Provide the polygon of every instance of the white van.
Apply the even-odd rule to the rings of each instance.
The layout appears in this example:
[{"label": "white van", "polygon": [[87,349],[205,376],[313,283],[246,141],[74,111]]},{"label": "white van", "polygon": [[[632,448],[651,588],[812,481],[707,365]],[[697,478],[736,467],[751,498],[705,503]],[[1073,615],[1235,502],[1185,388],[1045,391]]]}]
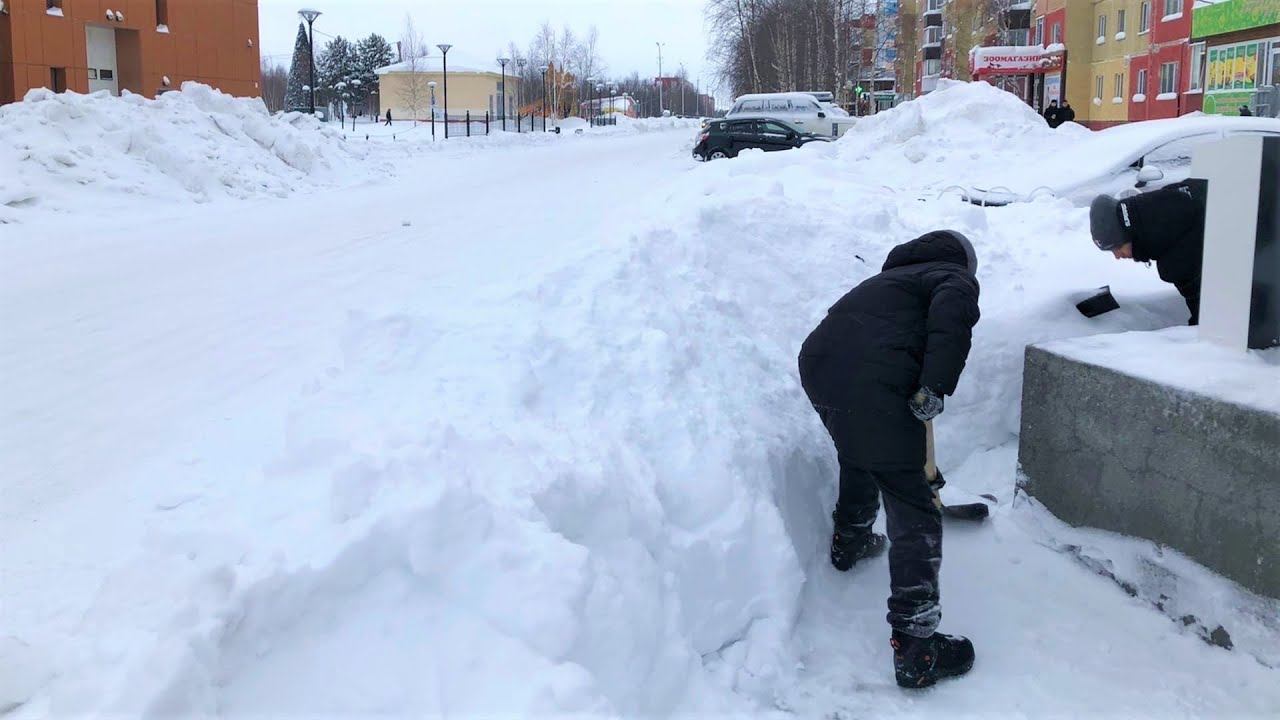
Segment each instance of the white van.
[{"label": "white van", "polygon": [[807,132],[832,137],[839,137],[853,125],[854,120],[842,112],[836,113],[824,107],[811,93],[770,93],[743,95],[736,99],[725,119],[780,119],[788,122]]}]

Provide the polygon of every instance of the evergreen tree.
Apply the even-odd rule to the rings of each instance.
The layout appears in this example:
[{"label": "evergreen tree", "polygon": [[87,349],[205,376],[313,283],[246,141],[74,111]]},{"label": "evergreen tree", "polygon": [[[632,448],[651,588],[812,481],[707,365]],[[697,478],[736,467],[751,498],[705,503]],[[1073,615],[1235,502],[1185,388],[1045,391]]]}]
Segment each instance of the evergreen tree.
[{"label": "evergreen tree", "polygon": [[305,24],[300,23],[288,77],[284,108],[288,110],[292,110],[310,107],[310,95],[307,89],[310,81],[310,49]]},{"label": "evergreen tree", "polygon": [[359,41],[356,46],[355,77],[356,82],[353,92],[353,100],[358,104],[364,106],[373,91],[378,88],[378,77],[375,70],[389,65],[395,62],[395,51],[385,38],[377,34],[373,34]]},{"label": "evergreen tree", "polygon": [[356,75],[355,51],[352,45],[342,36],[337,36],[328,43],[317,60],[317,87],[323,102],[336,104],[349,103],[351,99],[350,95]]}]

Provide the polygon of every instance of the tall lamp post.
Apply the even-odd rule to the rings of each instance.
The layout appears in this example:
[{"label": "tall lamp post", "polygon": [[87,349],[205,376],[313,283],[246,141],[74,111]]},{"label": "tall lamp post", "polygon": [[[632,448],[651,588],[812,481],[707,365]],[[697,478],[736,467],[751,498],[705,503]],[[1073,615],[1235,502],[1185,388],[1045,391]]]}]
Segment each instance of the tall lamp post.
[{"label": "tall lamp post", "polygon": [[506,97],[505,74],[505,69],[508,63],[510,63],[510,58],[502,57],[497,60],[502,69],[501,94],[501,102],[502,128],[505,133],[506,129],[506,116],[507,112]]},{"label": "tall lamp post", "polygon": [[445,43],[436,45],[442,53],[443,98],[444,108],[444,136],[446,140],[449,138],[449,126],[447,88],[447,54],[453,45]]},{"label": "tall lamp post", "polygon": [[[601,83],[596,84],[597,100],[600,105],[599,111],[598,113],[593,105],[593,115],[603,116],[603,93],[605,89],[605,85]],[[603,117],[601,117],[601,121],[603,122]]]},{"label": "tall lamp post", "polygon": [[547,98],[547,79],[546,75],[550,67],[544,64],[539,67],[542,77],[542,131],[546,132]]},{"label": "tall lamp post", "polygon": [[298,14],[303,17],[308,24],[309,38],[308,42],[309,48],[310,84],[310,114],[315,115],[315,68],[314,45],[314,37],[313,22],[323,13],[313,9],[305,8],[298,11]]},{"label": "tall lamp post", "polygon": [[516,63],[518,74],[516,89],[517,121],[519,124],[522,105],[522,87],[524,75],[524,69],[528,62],[523,58],[517,58]]},{"label": "tall lamp post", "polygon": [[658,70],[659,70],[657,82],[658,88],[658,98],[659,102],[658,113],[659,118],[663,115],[663,103],[662,62],[662,49],[665,43],[657,42],[658,54]]},{"label": "tall lamp post", "polygon": [[437,84],[434,80],[427,83],[430,95],[429,100],[431,116],[431,125],[432,139],[434,143],[435,137],[436,113],[436,91]]}]

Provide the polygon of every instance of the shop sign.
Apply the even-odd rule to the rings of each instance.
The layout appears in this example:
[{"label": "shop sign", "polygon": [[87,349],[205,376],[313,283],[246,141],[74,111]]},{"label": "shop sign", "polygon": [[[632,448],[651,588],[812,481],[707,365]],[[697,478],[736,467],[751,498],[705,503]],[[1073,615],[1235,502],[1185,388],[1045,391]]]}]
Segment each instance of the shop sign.
[{"label": "shop sign", "polygon": [[1280,3],[1275,0],[1228,0],[1214,4],[1194,8],[1192,37],[1198,38],[1228,33],[1280,23]]}]

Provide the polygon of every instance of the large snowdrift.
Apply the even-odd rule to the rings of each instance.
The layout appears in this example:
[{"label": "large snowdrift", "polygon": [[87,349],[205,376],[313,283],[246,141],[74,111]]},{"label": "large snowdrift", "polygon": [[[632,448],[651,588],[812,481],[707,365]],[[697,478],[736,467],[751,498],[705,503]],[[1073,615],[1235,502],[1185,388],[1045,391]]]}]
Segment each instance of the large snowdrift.
[{"label": "large snowdrift", "polygon": [[153,100],[129,93],[117,99],[104,92],[86,95],[32,89],[22,102],[0,106],[0,221],[22,218],[22,212],[38,206],[62,212],[92,206],[96,212],[108,211],[131,195],[151,201],[205,201],[220,197],[286,196],[300,187],[334,181],[342,172],[355,172],[356,151],[344,144],[338,132],[303,114],[270,115],[260,100],[234,98],[204,85],[187,82],[176,92],[166,93]]},{"label": "large snowdrift", "polygon": [[[0,643],[0,662],[25,668],[0,690],[0,705],[22,703],[18,717],[85,713],[175,715],[625,715],[794,713],[800,717],[976,714],[1169,716],[1267,712],[1280,702],[1274,670],[1203,642],[1058,551],[1064,528],[1013,495],[1023,346],[1045,339],[1174,325],[1185,319],[1182,301],[1140,266],[1115,263],[1088,242],[1086,213],[1056,199],[992,210],[919,193],[999,151],[1006,162],[1032,158],[1018,139],[1038,121],[978,85],[952,89],[875,118],[866,137],[779,154],[747,153],[733,162],[691,163],[680,132],[621,134],[606,143],[573,142],[451,159],[384,188],[385,197],[330,198],[349,236],[287,256],[306,282],[280,283],[280,301],[298,306],[284,321],[334,332],[322,308],[345,307],[324,366],[301,377],[267,378],[193,427],[188,440],[151,459],[118,495],[110,489],[51,511],[52,523],[16,526],[6,550],[43,559],[95,528],[85,556],[24,570],[16,637]],[[799,386],[795,358],[801,341],[839,295],[877,270],[891,246],[941,226],[964,231],[978,247],[983,315],[963,385],[939,422],[939,452],[952,500],[993,492],[1001,501],[987,529],[948,529],[943,629],[973,634],[981,658],[971,678],[908,698],[892,686],[884,612],[888,573],[883,558],[846,576],[824,561],[836,472],[831,445]],[[509,190],[491,241],[431,245],[429,240],[477,191]],[[1230,625],[1234,607],[1272,607],[1215,578],[1196,576],[1211,609]],[[1090,322],[1073,310],[1076,293],[1110,282],[1124,308]],[[258,303],[274,301],[270,261],[245,278],[194,277],[253,290]],[[433,233],[372,228],[370,206],[431,221]],[[280,350],[271,343],[246,354],[268,365]],[[451,182],[426,195],[420,189],[447,170]],[[582,171],[623,166],[604,183]],[[1275,630],[1244,618],[1245,630],[1264,637]],[[499,273],[508,284],[475,292]],[[532,182],[561,192],[527,193]],[[969,106],[996,102],[989,116]]]}]

